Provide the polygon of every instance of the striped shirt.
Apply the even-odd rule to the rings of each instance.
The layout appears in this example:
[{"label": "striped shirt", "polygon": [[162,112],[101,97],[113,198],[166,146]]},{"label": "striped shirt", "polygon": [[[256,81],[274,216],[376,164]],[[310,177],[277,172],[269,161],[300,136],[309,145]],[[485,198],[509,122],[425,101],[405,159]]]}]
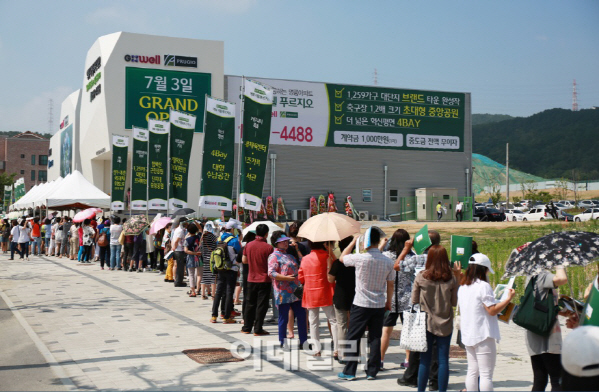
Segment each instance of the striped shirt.
[{"label": "striped shirt", "polygon": [[377,248],[371,248],[365,253],[345,255],[343,263],[346,267],[356,267],[356,292],[353,303],[354,305],[366,308],[385,308],[387,281],[394,281],[395,276],[393,268],[394,261],[383,255]]}]

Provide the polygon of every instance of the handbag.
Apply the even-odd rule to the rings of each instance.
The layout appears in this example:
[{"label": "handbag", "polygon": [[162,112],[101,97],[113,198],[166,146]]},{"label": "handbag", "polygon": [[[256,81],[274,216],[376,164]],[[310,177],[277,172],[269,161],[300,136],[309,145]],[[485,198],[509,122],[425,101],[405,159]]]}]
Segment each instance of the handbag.
[{"label": "handbag", "polygon": [[428,348],[426,334],[426,324],[427,314],[418,308],[418,311],[414,311],[414,304],[410,310],[403,311],[403,326],[401,331],[400,348],[412,351],[421,352],[426,352]]},{"label": "handbag", "polygon": [[304,286],[301,284],[300,283],[296,289],[295,289],[293,293],[297,298],[301,300],[303,296]]},{"label": "handbag", "polygon": [[547,290],[547,294],[544,299],[537,298],[534,293],[534,288],[537,280],[537,276],[533,276],[526,288],[524,294],[520,300],[520,304],[517,312],[513,318],[514,323],[534,333],[543,337],[548,337],[555,324],[559,310],[559,308],[555,303],[552,289]]}]

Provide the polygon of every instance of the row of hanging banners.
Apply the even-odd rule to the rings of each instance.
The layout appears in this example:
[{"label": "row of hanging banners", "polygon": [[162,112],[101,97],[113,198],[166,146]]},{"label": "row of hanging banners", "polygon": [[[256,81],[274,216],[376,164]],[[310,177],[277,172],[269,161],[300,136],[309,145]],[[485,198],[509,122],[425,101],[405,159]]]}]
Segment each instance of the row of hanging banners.
[{"label": "row of hanging banners", "polygon": [[[188,183],[189,163],[193,139],[196,127],[196,116],[171,109],[169,121],[149,119],[147,129],[133,127],[133,140],[130,206],[131,210],[174,210],[188,206]],[[235,133],[235,104],[207,96],[203,126],[204,138],[199,206],[203,208],[231,211],[233,206],[232,194],[235,159],[234,155]],[[272,88],[245,78],[242,105],[242,127],[240,156],[237,161],[240,174],[238,182],[239,196],[239,206],[248,210],[259,211],[262,203],[262,196],[269,145],[273,95]],[[111,210],[124,210],[127,184],[127,159],[129,144],[129,136],[113,135]]]},{"label": "row of hanging banners", "polygon": [[4,190],[2,202],[3,203],[2,210],[6,211],[11,204],[13,204],[25,195],[27,192],[25,188],[25,180],[23,177],[16,180],[14,184],[10,185],[5,185]]}]

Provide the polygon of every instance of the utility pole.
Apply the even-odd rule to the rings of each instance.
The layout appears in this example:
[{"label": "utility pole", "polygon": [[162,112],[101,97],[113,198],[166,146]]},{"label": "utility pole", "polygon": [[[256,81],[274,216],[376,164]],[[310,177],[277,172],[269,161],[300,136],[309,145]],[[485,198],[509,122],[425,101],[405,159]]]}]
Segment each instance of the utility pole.
[{"label": "utility pole", "polygon": [[509,199],[510,201],[509,192],[510,183],[509,176],[509,143],[506,143],[506,209],[509,209]]}]

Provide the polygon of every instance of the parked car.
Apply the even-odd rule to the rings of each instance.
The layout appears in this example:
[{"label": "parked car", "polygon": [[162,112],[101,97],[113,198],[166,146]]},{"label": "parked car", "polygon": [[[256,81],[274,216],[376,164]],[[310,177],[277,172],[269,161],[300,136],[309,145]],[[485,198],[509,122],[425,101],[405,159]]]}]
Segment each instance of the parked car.
[{"label": "parked car", "polygon": [[596,206],[594,202],[591,200],[583,200],[579,202],[578,205],[579,208],[592,208]]},{"label": "parked car", "polygon": [[567,200],[559,200],[558,203],[561,204],[565,205],[568,209],[573,208],[575,208],[575,202],[574,202]]},{"label": "parked car", "polygon": [[574,221],[574,215],[567,213],[563,210],[559,210],[558,213],[558,219],[561,220],[570,222]]},{"label": "parked car", "polygon": [[522,221],[522,219],[525,214],[523,211],[516,209],[508,209],[510,210],[506,210],[505,214],[506,218],[505,220],[508,221]]},{"label": "parked car", "polygon": [[533,208],[523,215],[522,220],[523,221],[537,221],[549,219],[552,219],[551,214],[549,214],[544,205],[542,206],[533,207]]},{"label": "parked car", "polygon": [[514,208],[524,212],[528,210],[529,209],[526,204],[521,202],[518,202],[513,204]]},{"label": "parked car", "polygon": [[501,222],[505,220],[505,213],[502,213],[498,210],[494,208],[479,207],[474,210],[474,217],[478,217],[479,221],[497,221]]},{"label": "parked car", "polygon": [[588,221],[592,219],[599,219],[599,208],[589,208],[582,213],[574,216],[574,220],[578,222],[584,221]]}]

